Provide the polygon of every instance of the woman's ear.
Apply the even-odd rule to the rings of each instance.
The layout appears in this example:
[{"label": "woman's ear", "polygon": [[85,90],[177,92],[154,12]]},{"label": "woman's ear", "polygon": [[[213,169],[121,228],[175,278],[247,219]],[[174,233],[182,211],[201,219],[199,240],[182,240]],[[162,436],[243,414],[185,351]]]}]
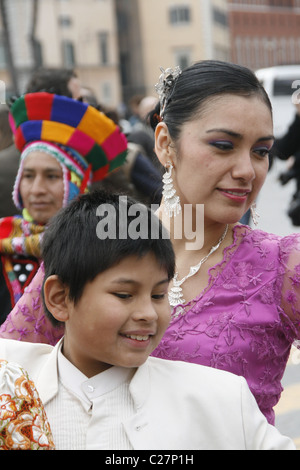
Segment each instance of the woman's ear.
[{"label": "woman's ear", "polygon": [[174,160],[174,149],[172,145],[172,140],[169,133],[167,125],[163,122],[161,122],[156,126],[155,133],[155,152],[162,165],[165,167],[168,162],[173,164]]},{"label": "woman's ear", "polygon": [[67,299],[68,297],[68,290],[60,280],[57,275],[50,275],[46,280],[44,284],[44,300],[47,308],[52,315],[57,320],[61,322],[66,322],[69,317],[69,312]]}]

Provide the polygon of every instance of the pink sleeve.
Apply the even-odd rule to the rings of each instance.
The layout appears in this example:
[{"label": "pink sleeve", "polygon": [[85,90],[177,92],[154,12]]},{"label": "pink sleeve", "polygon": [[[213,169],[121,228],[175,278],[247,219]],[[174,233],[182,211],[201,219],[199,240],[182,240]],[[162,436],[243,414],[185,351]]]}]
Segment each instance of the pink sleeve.
[{"label": "pink sleeve", "polygon": [[24,293],[0,328],[0,338],[12,339],[36,343],[46,343],[54,346],[63,335],[64,331],[63,327],[54,327],[50,321],[45,315],[41,296],[41,292],[44,275],[44,269],[42,264],[29,286],[26,288]]},{"label": "pink sleeve", "polygon": [[283,279],[281,295],[281,306],[289,322],[288,326],[291,336],[295,342],[295,346],[299,347],[300,331],[300,239],[299,234],[294,234],[287,237],[283,238],[281,243],[280,262],[281,270],[283,274]]}]

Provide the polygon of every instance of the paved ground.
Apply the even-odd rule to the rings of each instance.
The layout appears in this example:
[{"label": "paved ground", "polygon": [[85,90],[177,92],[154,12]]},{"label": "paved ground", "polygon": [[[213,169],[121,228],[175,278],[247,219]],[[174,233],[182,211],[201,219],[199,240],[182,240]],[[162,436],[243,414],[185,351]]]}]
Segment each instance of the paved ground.
[{"label": "paved ground", "polygon": [[[276,161],[273,167],[269,173],[264,187],[257,202],[257,209],[260,216],[258,228],[270,232],[283,236],[293,232],[300,232],[300,227],[294,227],[291,223],[286,213],[288,205],[295,188],[295,184],[292,180],[285,186],[281,186],[278,181],[278,174],[286,168],[284,162]],[[293,347],[290,358],[283,380],[284,391],[280,401],[276,408],[276,425],[282,433],[291,437],[294,441],[298,450],[300,450],[300,351]]]}]

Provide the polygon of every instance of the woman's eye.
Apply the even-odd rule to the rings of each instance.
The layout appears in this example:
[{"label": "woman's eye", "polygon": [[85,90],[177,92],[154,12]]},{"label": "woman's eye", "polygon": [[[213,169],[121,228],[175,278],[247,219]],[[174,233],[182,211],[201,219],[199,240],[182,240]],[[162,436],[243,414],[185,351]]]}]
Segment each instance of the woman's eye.
[{"label": "woman's eye", "polygon": [[210,146],[211,145],[219,149],[225,151],[234,149],[233,148],[233,146],[232,142],[226,141],[212,141],[214,142],[210,142]]},{"label": "woman's eye", "polygon": [[261,157],[268,157],[270,154],[270,149],[265,147],[263,148],[259,148],[253,149],[254,153],[258,154]]}]

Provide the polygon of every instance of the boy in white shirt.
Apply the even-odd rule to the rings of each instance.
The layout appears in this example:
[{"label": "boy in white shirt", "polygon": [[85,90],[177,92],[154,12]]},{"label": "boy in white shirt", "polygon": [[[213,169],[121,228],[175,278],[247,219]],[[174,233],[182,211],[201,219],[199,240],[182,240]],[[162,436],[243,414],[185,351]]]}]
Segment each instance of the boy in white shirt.
[{"label": "boy in white shirt", "polygon": [[171,243],[160,222],[149,209],[124,196],[96,192],[82,196],[70,204],[52,219],[44,236],[43,251],[45,274],[43,289],[44,302],[47,314],[54,323],[65,325],[65,337],[55,346],[0,339],[0,358],[22,364],[35,384],[48,416],[56,449],[110,449],[117,450],[158,449],[186,450],[211,449],[294,449],[293,441],[281,435],[262,415],[244,379],[229,373],[197,365],[148,357],[160,341],[171,318],[167,292],[175,270],[175,258]]}]

